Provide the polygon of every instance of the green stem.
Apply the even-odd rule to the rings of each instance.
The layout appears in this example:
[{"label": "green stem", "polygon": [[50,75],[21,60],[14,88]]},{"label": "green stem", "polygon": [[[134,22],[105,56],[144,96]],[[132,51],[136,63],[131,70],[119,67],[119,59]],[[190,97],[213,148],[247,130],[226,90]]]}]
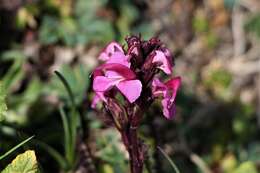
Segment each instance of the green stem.
[{"label": "green stem", "polygon": [[34,136],[32,136],[28,138],[17,145],[11,149],[1,156],[0,155],[0,160],[1,160],[7,156],[20,147],[32,139]]},{"label": "green stem", "polygon": [[157,147],[159,150],[169,162],[175,171],[176,173],[180,173],[179,169],[177,167],[170,157],[165,153],[161,147],[157,146]]}]

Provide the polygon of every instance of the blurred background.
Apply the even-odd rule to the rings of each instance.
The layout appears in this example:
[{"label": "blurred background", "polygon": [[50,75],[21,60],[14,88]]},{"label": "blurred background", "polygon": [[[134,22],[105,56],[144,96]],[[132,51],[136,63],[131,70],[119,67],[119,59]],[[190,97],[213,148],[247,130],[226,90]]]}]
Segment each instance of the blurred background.
[{"label": "blurred background", "polygon": [[[74,171],[80,173],[122,173],[128,171],[127,154],[120,140],[120,135],[112,128],[105,126],[100,118],[99,113],[91,109],[90,105],[92,96],[89,76],[94,67],[98,65],[97,56],[104,46],[113,39],[125,45],[124,38],[130,34],[141,34],[142,38],[147,39],[153,36],[158,36],[171,50],[175,59],[174,76],[180,75],[183,81],[183,85],[177,97],[177,114],[174,120],[168,122],[162,115],[160,105],[155,103],[146,116],[140,128],[140,135],[147,145],[147,159],[144,173],[169,173],[173,171],[169,163],[155,147],[160,146],[168,154],[178,167],[181,173],[255,173],[260,172],[260,18],[260,0],[119,0],[0,0],[0,79],[1,83],[0,96],[0,154],[5,152],[28,136],[35,135],[34,140],[10,155],[0,163],[0,169],[4,167],[19,153],[28,148],[35,150],[42,172],[52,173]],[[70,85],[75,98],[77,109],[83,118],[85,141],[76,147],[80,152],[76,153],[74,166],[63,166],[58,156],[64,156],[63,128],[57,105],[64,104],[65,110],[69,109],[69,101],[66,91],[53,70],[58,70],[63,74]],[[6,105],[2,103],[5,99]]]}]

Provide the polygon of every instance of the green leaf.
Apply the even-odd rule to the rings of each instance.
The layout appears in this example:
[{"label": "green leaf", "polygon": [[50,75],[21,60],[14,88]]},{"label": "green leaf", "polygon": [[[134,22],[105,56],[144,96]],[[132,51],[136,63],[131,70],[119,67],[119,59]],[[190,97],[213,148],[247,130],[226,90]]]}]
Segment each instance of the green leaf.
[{"label": "green leaf", "polygon": [[2,80],[2,84],[5,89],[7,93],[9,93],[11,88],[15,85],[17,85],[23,77],[25,74],[25,73],[22,67],[26,58],[26,57],[21,51],[17,50],[12,50],[4,52],[1,56],[2,59],[3,57],[3,60],[12,60],[13,62],[12,66],[10,67],[8,71],[3,77],[1,80]]},{"label": "green leaf", "polygon": [[40,42],[44,44],[49,44],[53,43],[60,42],[68,46],[75,46],[81,44],[86,44],[92,42],[105,43],[113,39],[115,35],[113,27],[112,22],[105,18],[100,18],[95,14],[106,5],[108,1],[107,0],[91,1],[81,0],[77,0],[74,5],[73,14],[75,15],[65,17],[61,17],[45,16],[39,32]]},{"label": "green leaf", "polygon": [[84,93],[88,87],[90,81],[89,80],[89,70],[85,67],[82,65],[75,66],[74,68],[64,65],[62,68],[60,73],[64,76],[64,80],[66,80],[68,85],[70,86],[70,94],[68,98],[68,88],[64,87],[63,83],[59,80],[57,80],[61,78],[57,78],[60,76],[54,76],[51,81],[50,85],[46,88],[46,93],[52,93],[56,95],[67,103],[71,104],[72,99],[73,101],[76,105],[80,104],[82,100],[84,97]]},{"label": "green leaf", "polygon": [[51,17],[49,16],[45,16],[43,19],[43,23],[40,28],[39,33],[39,39],[42,44],[51,44],[56,42],[59,41],[60,34],[59,36],[60,29],[59,26],[60,26],[60,22],[58,18]]},{"label": "green leaf", "polygon": [[[80,116],[76,109],[75,98],[73,94],[73,90],[72,90],[70,85],[68,81],[66,79],[64,75],[57,71],[55,71],[55,75],[56,74],[66,90],[67,93],[71,103],[71,107],[69,120],[70,124],[68,124],[70,127],[70,136],[71,142],[70,140],[70,145],[67,144],[66,148],[69,147],[70,149],[68,155],[66,154],[67,155],[69,160],[68,160],[71,165],[73,165],[75,160],[74,158],[75,156],[76,141],[77,133],[77,128],[80,123],[79,122],[79,116]],[[61,111],[61,114],[64,115],[66,113]],[[75,81],[76,77],[71,80]],[[64,135],[68,135],[69,130],[67,133],[67,134]],[[64,127],[65,129],[65,126]]]},{"label": "green leaf", "polygon": [[64,136],[65,150],[66,159],[69,160],[70,160],[71,146],[71,136],[72,138],[70,131],[68,119],[62,106],[59,106],[59,110],[62,120],[64,132]]},{"label": "green leaf", "polygon": [[38,170],[38,166],[36,158],[35,153],[33,150],[29,150],[24,153],[19,155],[0,173],[35,173],[39,172]]},{"label": "green leaf", "polygon": [[5,101],[5,96],[6,96],[3,88],[0,82],[0,123],[4,118],[4,114],[6,113],[7,109],[7,107]]}]

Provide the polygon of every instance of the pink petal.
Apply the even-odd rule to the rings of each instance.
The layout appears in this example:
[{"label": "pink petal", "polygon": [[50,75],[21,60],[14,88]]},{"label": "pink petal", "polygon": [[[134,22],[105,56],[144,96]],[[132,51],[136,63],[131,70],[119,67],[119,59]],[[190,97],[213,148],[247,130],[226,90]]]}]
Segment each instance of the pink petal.
[{"label": "pink petal", "polygon": [[163,108],[163,115],[168,119],[172,119],[174,116],[176,112],[176,107],[174,103],[169,103],[169,100],[168,99],[164,99],[161,101]]},{"label": "pink petal", "polygon": [[171,74],[172,72],[172,66],[170,61],[162,51],[157,51],[159,50],[155,51],[156,53],[157,54],[153,57],[153,61],[151,62],[155,63],[157,62],[161,64],[158,68],[165,72],[167,74]]},{"label": "pink petal", "polygon": [[109,60],[108,59],[106,63],[116,63],[124,65],[128,67],[129,69],[130,67],[130,61],[129,63],[128,58],[123,54],[125,53],[120,52],[117,52],[113,53]]},{"label": "pink petal", "polygon": [[180,87],[181,83],[181,78],[179,77],[174,77],[176,78],[171,79],[164,84],[172,91],[171,101],[173,102],[175,99],[177,92]]},{"label": "pink petal", "polygon": [[122,76],[126,79],[135,79],[136,77],[135,73],[129,68],[124,65],[116,63],[105,63],[94,70],[93,74],[94,78],[96,76],[100,76],[101,73],[102,75],[102,71],[114,71],[121,75]]},{"label": "pink petal", "polygon": [[172,56],[170,50],[164,47],[165,48],[161,48],[161,50],[167,58],[169,63],[170,63],[170,66],[173,67],[172,60],[171,62]]},{"label": "pink petal", "polygon": [[92,107],[93,109],[97,107],[95,106],[99,103],[98,102],[102,101],[107,102],[107,99],[105,97],[103,92],[95,92],[95,94],[91,105],[91,109]]},{"label": "pink petal", "polygon": [[101,53],[99,56],[99,59],[105,61],[109,60],[113,53],[114,54],[115,52],[119,52],[124,53],[123,49],[122,48],[119,43],[118,43],[114,41],[112,42],[106,46],[106,47]]},{"label": "pink petal", "polygon": [[114,79],[120,78],[124,79],[124,77],[118,73],[114,71],[109,71],[109,70],[104,73],[104,74],[107,78]]},{"label": "pink petal", "polygon": [[138,80],[126,80],[121,82],[116,85],[117,87],[121,92],[128,100],[131,104],[132,103],[140,96],[142,88],[142,85],[140,81]]},{"label": "pink petal", "polygon": [[96,93],[92,101],[91,108],[94,108],[92,109],[96,108],[97,103],[101,101],[101,99]]},{"label": "pink petal", "polygon": [[159,97],[161,95],[165,96],[167,91],[167,88],[165,84],[161,82],[158,78],[154,78],[156,79],[153,79],[152,84],[152,92],[155,97]]},{"label": "pink petal", "polygon": [[119,82],[120,82],[120,79],[110,79],[104,76],[98,76],[94,78],[93,85],[93,90],[97,92],[104,92],[111,88],[111,87],[115,85]]}]

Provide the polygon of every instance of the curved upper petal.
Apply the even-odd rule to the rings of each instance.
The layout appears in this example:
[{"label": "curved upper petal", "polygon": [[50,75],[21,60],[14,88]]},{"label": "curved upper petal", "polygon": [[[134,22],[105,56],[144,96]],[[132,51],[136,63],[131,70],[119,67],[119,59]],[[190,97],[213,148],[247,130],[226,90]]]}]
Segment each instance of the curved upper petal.
[{"label": "curved upper petal", "polygon": [[135,79],[136,77],[135,73],[129,68],[124,65],[116,63],[106,63],[98,67],[94,70],[93,74],[92,74],[95,79],[96,76],[100,76],[103,75],[105,71],[113,71],[119,74],[125,78],[126,79]]},{"label": "curved upper petal", "polygon": [[180,88],[181,82],[181,77],[177,77],[173,78],[167,81],[165,84],[170,91],[171,89],[172,94],[171,99],[172,103],[174,101],[178,90]]},{"label": "curved upper petal", "polygon": [[105,61],[106,61],[110,59],[111,55],[115,53],[115,52],[119,52],[124,53],[124,52],[120,44],[114,41],[110,43],[109,43],[101,53],[100,52],[99,59]]},{"label": "curved upper petal", "polygon": [[160,65],[157,67],[167,74],[171,74],[172,72],[172,65],[169,59],[165,54],[164,52],[157,50],[154,52],[156,53],[154,57],[153,56],[153,61],[151,62],[155,63],[159,63]]},{"label": "curved upper petal", "polygon": [[142,89],[142,85],[140,81],[138,80],[124,80],[126,81],[122,81],[115,86],[120,90],[120,91],[128,100],[131,104],[132,103],[140,96]]},{"label": "curved upper petal", "polygon": [[130,68],[130,62],[128,61],[128,57],[123,54],[125,53],[120,52],[116,52],[112,54],[110,58],[111,59],[108,59],[106,63],[116,63],[124,65],[129,68]]}]

